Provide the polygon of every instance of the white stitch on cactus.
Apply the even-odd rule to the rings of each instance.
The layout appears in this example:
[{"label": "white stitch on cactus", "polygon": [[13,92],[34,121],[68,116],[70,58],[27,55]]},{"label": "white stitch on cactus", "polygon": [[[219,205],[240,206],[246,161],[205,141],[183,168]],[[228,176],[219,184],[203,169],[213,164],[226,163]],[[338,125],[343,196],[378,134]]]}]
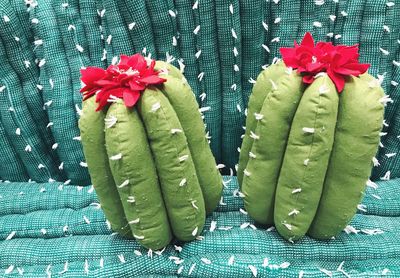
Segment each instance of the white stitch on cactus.
[{"label": "white stitch on cactus", "polygon": [[67,185],[71,183],[71,179],[69,179],[65,181],[64,184],[65,185]]},{"label": "white stitch on cactus", "polygon": [[256,155],[250,151],[249,153],[249,157],[255,159],[256,157]]},{"label": "white stitch on cactus", "polygon": [[32,147],[29,145],[28,144],[25,148],[26,153],[27,152],[31,152],[32,151]]},{"label": "white stitch on cactus", "polygon": [[372,160],[374,167],[380,166],[380,164],[377,158],[375,157],[373,157]]},{"label": "white stitch on cactus", "polygon": [[192,200],[191,203],[193,207],[197,210],[200,209],[196,206],[195,202],[196,204],[197,200]]},{"label": "white stitch on cactus", "polygon": [[359,230],[358,230],[352,226],[351,225],[347,225],[344,230],[344,232],[346,232],[348,234],[355,233],[353,234],[358,234]]},{"label": "white stitch on cactus", "polygon": [[296,215],[300,213],[301,212],[296,209],[293,209],[292,211],[288,213],[288,216]]},{"label": "white stitch on cactus", "polygon": [[237,104],[236,107],[239,113],[243,112],[242,111],[242,110],[239,104]]},{"label": "white stitch on cactus", "polygon": [[49,122],[46,127],[48,128],[54,125],[54,123],[53,122]]},{"label": "white stitch on cactus", "polygon": [[316,0],[314,1],[315,5],[320,6],[324,4],[325,2],[325,0]]},{"label": "white stitch on cactus", "polygon": [[292,190],[292,194],[300,193],[301,192],[301,188],[297,188]]},{"label": "white stitch on cactus", "polygon": [[199,96],[201,101],[203,102],[204,101],[206,97],[206,93],[202,92],[204,93],[200,94],[200,96]]},{"label": "white stitch on cactus", "polygon": [[231,89],[235,91],[236,91],[237,87],[237,84],[235,83],[231,85]]},{"label": "white stitch on cactus", "polygon": [[133,234],[134,238],[135,238],[139,240],[142,240],[146,237],[142,236],[138,236],[140,235]]},{"label": "white stitch on cactus", "polygon": [[235,258],[233,254],[228,260],[228,265],[231,266],[234,264],[234,263]]},{"label": "white stitch on cactus", "polygon": [[198,76],[198,80],[201,81],[202,81],[203,78],[205,73],[203,72],[201,72]]},{"label": "white stitch on cactus", "polygon": [[183,265],[178,268],[177,273],[178,275],[182,273],[183,272],[184,266]]},{"label": "white stitch on cactus", "polygon": [[305,159],[303,163],[306,167],[307,166],[309,162],[310,159]]},{"label": "white stitch on cactus", "polygon": [[319,268],[320,271],[330,277],[334,277],[331,275],[333,275],[331,271],[328,270],[323,268]]},{"label": "white stitch on cactus", "polygon": [[275,82],[271,79],[268,80],[271,82],[272,88],[273,90],[277,90],[278,88]]},{"label": "white stitch on cactus", "polygon": [[41,230],[40,228],[40,232],[44,235],[47,234],[47,230],[43,228]]},{"label": "white stitch on cactus", "polygon": [[56,150],[58,147],[58,143],[54,143],[52,146],[52,150]]},{"label": "white stitch on cactus", "polygon": [[269,260],[266,256],[266,258],[264,258],[262,266],[263,267],[265,268],[266,267],[269,265]]},{"label": "white stitch on cactus", "polygon": [[374,189],[377,189],[378,187],[378,185],[374,182],[369,179],[368,180],[366,183],[366,186],[370,187]]},{"label": "white stitch on cactus", "polygon": [[128,185],[129,183],[129,179],[126,179],[123,183],[118,186],[118,188],[122,188]]},{"label": "white stitch on cactus", "polygon": [[278,18],[275,18],[274,23],[277,24],[281,22],[281,18],[280,17],[276,17]]},{"label": "white stitch on cactus", "polygon": [[198,232],[198,227],[194,227],[196,228],[192,231],[192,236],[196,236]]},{"label": "white stitch on cactus", "polygon": [[4,15],[3,18],[4,22],[6,23],[10,22],[10,18],[6,15]]},{"label": "white stitch on cactus", "polygon": [[177,44],[177,39],[174,35],[172,38],[172,44],[173,46],[177,46],[178,42]]},{"label": "white stitch on cactus", "polygon": [[178,158],[180,162],[186,161],[189,157],[189,155],[184,155]]},{"label": "white stitch on cactus", "polygon": [[219,205],[223,206],[227,205],[226,204],[223,199],[223,197],[221,197],[219,203]]},{"label": "white stitch on cactus", "polygon": [[383,28],[385,32],[390,33],[390,27],[386,25],[383,25]]},{"label": "white stitch on cactus", "polygon": [[287,229],[291,231],[292,229],[292,225],[285,222],[283,223],[282,223]]},{"label": "white stitch on cactus", "polygon": [[396,155],[398,153],[389,153],[384,155],[387,157],[390,158]]},{"label": "white stitch on cactus", "polygon": [[44,165],[40,163],[38,166],[38,169],[42,169],[46,167]]},{"label": "white stitch on cactus", "polygon": [[252,131],[250,131],[250,137],[255,140],[261,139],[259,138],[261,137],[257,135]]},{"label": "white stitch on cactus", "polygon": [[135,197],[133,196],[128,196],[127,202],[130,203],[135,203]]},{"label": "white stitch on cactus", "polygon": [[105,122],[106,128],[110,128],[116,124],[118,120],[116,116],[112,115],[110,116],[106,118],[105,117]]},{"label": "white stitch on cactus", "polygon": [[186,185],[187,181],[187,180],[188,179],[184,178],[180,181],[179,186],[181,187],[185,185]]},{"label": "white stitch on cactus", "polygon": [[15,134],[19,136],[20,134],[21,136],[21,129],[19,128],[17,128],[15,132]]},{"label": "white stitch on cactus", "polygon": [[122,159],[122,153],[121,153],[114,155],[110,157],[111,158],[109,159],[114,161]]},{"label": "white stitch on cactus", "polygon": [[249,222],[246,222],[240,225],[240,229],[244,229],[248,227],[250,224]]},{"label": "white stitch on cactus", "polygon": [[251,174],[247,169],[246,170],[245,168],[243,172],[245,176],[249,177]]},{"label": "white stitch on cactus", "polygon": [[209,259],[205,258],[201,258],[201,261],[205,264],[211,264],[211,261]]},{"label": "white stitch on cactus", "polygon": [[309,134],[315,133],[315,128],[305,127],[302,128],[302,129],[304,133],[311,133]]},{"label": "white stitch on cactus", "polygon": [[393,65],[394,65],[398,67],[400,67],[400,61],[396,61],[394,60],[392,61]]},{"label": "white stitch on cactus", "polygon": [[399,83],[393,80],[389,83],[391,83],[391,85],[395,86],[395,87],[399,85]]},{"label": "white stitch on cactus", "polygon": [[318,21],[314,21],[316,22],[313,22],[313,26],[319,28],[323,27],[322,26],[322,23]]},{"label": "white stitch on cactus", "polygon": [[192,7],[193,10],[198,9],[198,6],[199,2],[200,1],[196,0]]},{"label": "white stitch on cactus", "polygon": [[258,122],[259,121],[262,119],[263,119],[264,115],[263,115],[259,113],[254,113],[255,118]]},{"label": "white stitch on cactus", "polygon": [[240,70],[238,65],[236,64],[234,64],[234,71],[237,72]]},{"label": "white stitch on cactus", "polygon": [[380,47],[379,49],[382,53],[382,54],[387,56],[388,55],[391,53],[387,50]]}]

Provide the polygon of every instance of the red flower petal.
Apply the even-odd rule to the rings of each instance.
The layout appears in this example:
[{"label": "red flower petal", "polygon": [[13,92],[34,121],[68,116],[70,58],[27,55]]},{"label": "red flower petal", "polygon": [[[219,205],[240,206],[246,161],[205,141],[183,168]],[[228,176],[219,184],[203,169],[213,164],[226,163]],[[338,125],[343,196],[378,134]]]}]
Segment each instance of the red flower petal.
[{"label": "red flower petal", "polygon": [[309,84],[311,84],[314,80],[314,76],[312,75],[304,75],[302,79],[304,83]]},{"label": "red flower petal", "polygon": [[133,107],[137,102],[140,96],[140,93],[138,91],[134,91],[126,90],[123,93],[123,98],[124,102],[127,107]]},{"label": "red flower petal", "polygon": [[301,43],[301,46],[307,46],[313,48],[314,46],[314,40],[311,34],[312,33],[306,32],[305,37],[304,35],[303,39]]},{"label": "red flower petal", "polygon": [[345,77],[343,75],[336,73],[329,69],[328,68],[327,74],[328,72],[328,75],[335,85],[336,89],[337,89],[338,93],[341,93],[344,87],[345,81]]},{"label": "red flower petal", "polygon": [[82,69],[80,70],[81,74],[81,81],[87,85],[93,83],[94,81],[102,79],[106,75],[106,71],[104,69],[96,67],[87,67],[86,69]]},{"label": "red flower petal", "polygon": [[162,83],[166,81],[166,79],[161,78],[156,75],[149,75],[151,76],[144,77],[139,79],[139,81],[144,83],[147,84],[158,84]]}]

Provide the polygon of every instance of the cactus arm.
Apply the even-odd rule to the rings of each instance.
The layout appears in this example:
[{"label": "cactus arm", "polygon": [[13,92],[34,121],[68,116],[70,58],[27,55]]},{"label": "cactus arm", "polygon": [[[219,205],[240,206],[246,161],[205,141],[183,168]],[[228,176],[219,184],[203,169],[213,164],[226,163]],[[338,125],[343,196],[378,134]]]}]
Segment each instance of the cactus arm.
[{"label": "cactus arm", "polygon": [[205,203],[206,213],[211,213],[217,206],[221,197],[223,187],[222,178],[216,166],[215,160],[213,156],[206,137],[204,123],[198,110],[199,108],[194,96],[189,86],[185,80],[179,79],[168,75],[167,80],[160,88],[163,93],[167,98],[175,111],[186,137],[187,141],[196,171],[198,180],[201,187]]},{"label": "cactus arm", "polygon": [[308,230],[317,210],[322,191],[325,176],[334,139],[334,132],[337,118],[338,102],[339,97],[334,85],[326,74],[317,78],[305,91],[296,112],[292,125],[278,183],[275,200],[274,221],[278,232],[285,238],[293,241],[302,237]]},{"label": "cactus arm", "polygon": [[335,236],[343,230],[356,212],[357,206],[361,200],[366,182],[370,174],[372,164],[371,159],[376,153],[380,138],[379,133],[382,127],[384,106],[378,100],[384,96],[383,91],[380,87],[369,87],[369,83],[372,77],[364,75],[359,78],[350,76],[339,101],[338,122],[336,127],[334,143],[319,207],[309,232],[311,236],[320,239],[327,239]]},{"label": "cactus arm", "polygon": [[106,129],[106,144],[111,170],[121,198],[125,213],[134,236],[143,246],[152,249],[160,249],[166,246],[170,241],[172,236],[170,231],[167,214],[162,197],[150,148],[147,139],[144,127],[138,114],[136,108],[127,109],[120,99],[119,101],[111,105],[107,113],[107,118],[115,117],[117,120],[116,124]]},{"label": "cactus arm", "polygon": [[163,195],[174,235],[180,240],[186,241],[191,240],[201,233],[205,220],[205,205],[201,189],[196,174],[196,172],[187,142],[185,134],[177,116],[167,98],[157,88],[147,88],[144,92],[138,104],[139,111],[144,123],[152,152],[154,157]]},{"label": "cactus arm", "polygon": [[248,162],[242,184],[242,191],[245,195],[244,200],[245,209],[253,219],[262,224],[273,224],[273,214],[275,191],[284,154],[289,134],[291,124],[298,105],[303,94],[303,85],[301,76],[294,72],[283,75],[277,83],[277,88],[269,93],[259,114],[257,127],[253,135],[260,139],[255,139],[251,149],[251,155]]},{"label": "cactus arm", "polygon": [[81,140],[84,153],[93,185],[95,189],[102,208],[106,217],[110,223],[112,230],[124,236],[132,237],[131,231],[126,219],[120,198],[111,173],[105,143],[104,123],[105,115],[104,111],[95,112],[97,105],[94,96],[83,102],[82,114],[79,120],[79,126],[81,133]]},{"label": "cactus arm", "polygon": [[286,69],[285,65],[282,61],[272,65],[260,73],[254,86],[249,100],[248,107],[248,111],[246,121],[246,129],[245,133],[241,147],[237,172],[237,176],[240,187],[243,180],[243,172],[247,165],[249,158],[249,153],[252,147],[253,140],[250,136],[250,131],[254,132],[257,125],[257,121],[253,113],[259,113],[263,105],[265,99],[270,92],[273,87],[277,82],[280,76],[284,74]]},{"label": "cactus arm", "polygon": [[164,72],[160,74],[161,75],[159,76],[164,78],[170,76],[174,77],[178,79],[186,79],[180,70],[174,66],[169,63],[162,61],[156,61],[155,68],[153,69],[160,71],[167,70],[168,72],[167,74]]}]

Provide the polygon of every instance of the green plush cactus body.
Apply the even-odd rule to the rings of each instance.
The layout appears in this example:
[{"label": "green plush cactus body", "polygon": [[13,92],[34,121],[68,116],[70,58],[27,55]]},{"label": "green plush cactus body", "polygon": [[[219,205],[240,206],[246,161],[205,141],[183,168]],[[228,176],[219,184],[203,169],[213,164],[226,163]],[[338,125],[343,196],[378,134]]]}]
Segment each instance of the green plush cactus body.
[{"label": "green plush cactus body", "polygon": [[148,88],[144,92],[139,102],[138,108],[144,124],[146,128],[148,138],[154,157],[164,199],[166,203],[170,222],[175,236],[181,240],[191,240],[195,238],[202,229],[205,221],[205,209],[203,196],[186,138],[185,133],[175,112],[172,106],[160,90],[153,88]]},{"label": "green plush cactus body", "polygon": [[[88,111],[90,116],[81,118],[82,141],[90,173],[106,217],[111,224],[112,229],[124,236],[137,239],[143,246],[152,249],[162,249],[175,237],[180,240],[187,241],[196,238],[203,230],[206,214],[213,211],[221,197],[223,183],[205,136],[204,125],[193,93],[178,69],[166,63],[158,62],[156,68],[164,70],[158,71],[154,69],[155,61],[147,61],[139,55],[121,57],[120,63],[108,69],[90,68],[83,80],[89,90],[85,93],[84,112]],[[99,105],[97,110],[107,109],[107,115],[104,111],[94,112],[95,104]],[[97,85],[106,84],[106,88]]]},{"label": "green plush cactus body", "polygon": [[106,217],[110,223],[112,230],[116,231],[121,234],[128,237],[133,237],[125,215],[122,204],[120,200],[117,188],[115,185],[109,164],[107,152],[105,145],[105,132],[104,121],[107,113],[103,111],[95,112],[96,103],[93,97],[83,103],[82,114],[79,120],[79,126],[81,133],[81,139],[83,146],[84,153],[90,174],[92,178],[92,182],[97,194],[103,210]]},{"label": "green plush cactus body", "polygon": [[318,211],[308,232],[312,236],[319,239],[328,239],[335,236],[348,224],[355,213],[358,205],[362,198],[365,185],[371,169],[371,159],[376,154],[379,141],[379,135],[383,120],[383,106],[379,101],[384,95],[382,88],[373,85],[374,79],[366,73],[359,78],[350,77],[340,98],[338,117],[335,133],[334,143],[326,176]]},{"label": "green plush cactus body", "polygon": [[212,212],[217,206],[221,196],[223,188],[222,178],[218,170],[215,166],[215,160],[210,148],[206,137],[204,136],[205,132],[205,127],[201,120],[193,121],[193,119],[199,118],[198,105],[188,84],[185,77],[178,69],[167,63],[158,60],[156,64],[156,69],[167,70],[169,76],[166,82],[159,88],[167,98],[173,107],[178,117],[183,130],[186,136],[190,151],[193,155],[192,159],[195,166],[197,175],[202,191],[204,197],[206,212],[208,214]]},{"label": "green plush cactus body", "polygon": [[[316,47],[309,41],[302,45],[295,44],[295,49],[281,49],[285,62],[272,66],[261,73],[254,87],[249,103],[247,125],[239,160],[238,177],[244,197],[245,208],[249,215],[259,223],[269,225],[274,224],[279,234],[289,241],[295,241],[307,234],[318,239],[328,239],[336,236],[347,226],[356,212],[364,191],[372,166],[372,159],[377,151],[383,121],[384,107],[382,100],[384,95],[378,81],[366,73],[368,65],[358,63],[358,49],[354,46],[334,46],[329,43],[321,43]],[[278,72],[279,67],[283,67],[278,75],[272,77],[271,68]],[[287,64],[297,67],[293,72]],[[269,82],[274,88],[266,82],[267,75]]]},{"label": "green plush cactus body", "polygon": [[106,143],[109,162],[114,179],[124,210],[127,219],[133,235],[143,245],[151,249],[159,249],[168,244],[171,239],[171,234],[166,210],[160,189],[157,173],[145,130],[141,120],[136,109],[128,110],[120,100],[109,107],[107,114],[107,119],[118,119],[114,126],[106,127]]},{"label": "green plush cactus body", "polygon": [[292,123],[276,191],[274,219],[277,230],[285,239],[297,240],[306,234],[316,213],[323,188],[324,180],[334,139],[334,133],[337,117],[339,97],[334,85],[327,75],[323,75],[315,80],[304,92]]},{"label": "green plush cactus body", "polygon": [[254,116],[257,121],[256,129],[249,135],[254,142],[249,153],[249,158],[244,174],[242,185],[242,191],[245,196],[244,203],[246,211],[258,222],[264,224],[273,224],[273,211],[276,187],[291,125],[300,100],[302,95],[303,85],[301,78],[295,71],[289,71],[276,79],[278,81],[264,100],[261,110]]},{"label": "green plush cactus body", "polygon": [[255,114],[259,114],[262,108],[264,101],[273,88],[276,87],[276,83],[280,77],[284,75],[286,68],[283,62],[279,62],[272,65],[263,71],[258,76],[251,95],[249,99],[247,115],[246,122],[246,128],[240,151],[239,162],[237,172],[237,178],[240,186],[242,185],[244,169],[249,161],[249,153],[251,150],[254,140],[251,136],[251,132],[254,132],[256,128],[258,120],[256,118]]}]

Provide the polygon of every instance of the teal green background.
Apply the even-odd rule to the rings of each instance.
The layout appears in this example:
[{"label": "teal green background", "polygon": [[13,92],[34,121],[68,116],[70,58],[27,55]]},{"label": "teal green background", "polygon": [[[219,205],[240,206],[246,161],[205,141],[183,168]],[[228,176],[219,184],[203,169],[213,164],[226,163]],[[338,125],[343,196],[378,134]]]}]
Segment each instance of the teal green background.
[{"label": "teal green background", "polygon": [[[400,58],[400,0],[313,1],[199,0],[197,9],[192,8],[196,1],[170,0],[144,1],[112,0],[50,0],[26,1],[0,0],[0,179],[0,236],[0,277],[13,264],[11,275],[19,276],[17,267],[23,268],[25,277],[45,276],[47,267],[54,277],[60,274],[68,260],[68,270],[63,276],[78,277],[85,276],[85,260],[88,266],[88,276],[118,277],[149,274],[171,276],[187,276],[191,265],[196,262],[192,277],[252,277],[248,264],[258,267],[259,276],[274,274],[284,277],[298,276],[300,271],[305,271],[305,277],[320,277],[323,273],[318,269],[325,268],[340,276],[336,269],[343,260],[343,269],[353,277],[379,276],[386,267],[392,276],[400,276],[400,248],[398,228],[400,213],[400,158],[400,112],[399,108]],[[299,41],[306,31],[311,31],[316,40],[331,41],[336,44],[359,44],[362,62],[371,63],[370,74],[383,77],[382,86],[392,101],[388,103],[385,114],[386,123],[382,136],[382,145],[377,156],[380,166],[374,167],[372,179],[380,182],[377,190],[368,189],[364,201],[367,212],[359,211],[351,224],[358,230],[358,234],[341,234],[336,240],[320,242],[307,238],[294,245],[285,242],[273,231],[239,227],[252,220],[238,211],[243,205],[240,198],[232,196],[237,185],[235,177],[224,192],[224,203],[208,220],[204,240],[187,243],[180,254],[171,246],[159,257],[136,256],[132,250],[140,248],[135,241],[122,240],[107,229],[103,213],[91,203],[97,203],[95,193],[90,193],[90,180],[79,140],[78,113],[81,104],[79,68],[91,65],[105,67],[121,54],[130,54],[143,51],[157,59],[166,59],[167,52],[176,58],[173,64],[177,66],[179,58],[185,66],[185,74],[201,107],[211,107],[204,114],[211,140],[211,148],[218,162],[226,165],[223,173],[228,174],[237,162],[247,103],[253,84],[248,80],[256,78],[261,69],[279,55],[279,47],[292,45],[295,39]],[[271,264],[292,263],[287,269],[262,268],[264,257],[269,257]],[[172,255],[185,259],[181,265],[177,265],[167,258]],[[208,232],[211,220],[218,221],[216,231]],[[370,230],[382,229],[383,234],[369,235]],[[235,264],[227,265],[230,255],[235,255]],[[213,263],[205,264],[200,258],[208,258]],[[16,235],[10,240],[5,240],[14,230]],[[105,263],[102,269],[98,263],[102,257]],[[122,254],[126,260],[124,264],[117,256]],[[69,184],[59,189],[60,181]],[[231,225],[231,230],[218,230]],[[182,274],[176,274],[182,265]],[[178,44],[173,46],[173,36]],[[193,32],[200,25],[197,35]]]}]

